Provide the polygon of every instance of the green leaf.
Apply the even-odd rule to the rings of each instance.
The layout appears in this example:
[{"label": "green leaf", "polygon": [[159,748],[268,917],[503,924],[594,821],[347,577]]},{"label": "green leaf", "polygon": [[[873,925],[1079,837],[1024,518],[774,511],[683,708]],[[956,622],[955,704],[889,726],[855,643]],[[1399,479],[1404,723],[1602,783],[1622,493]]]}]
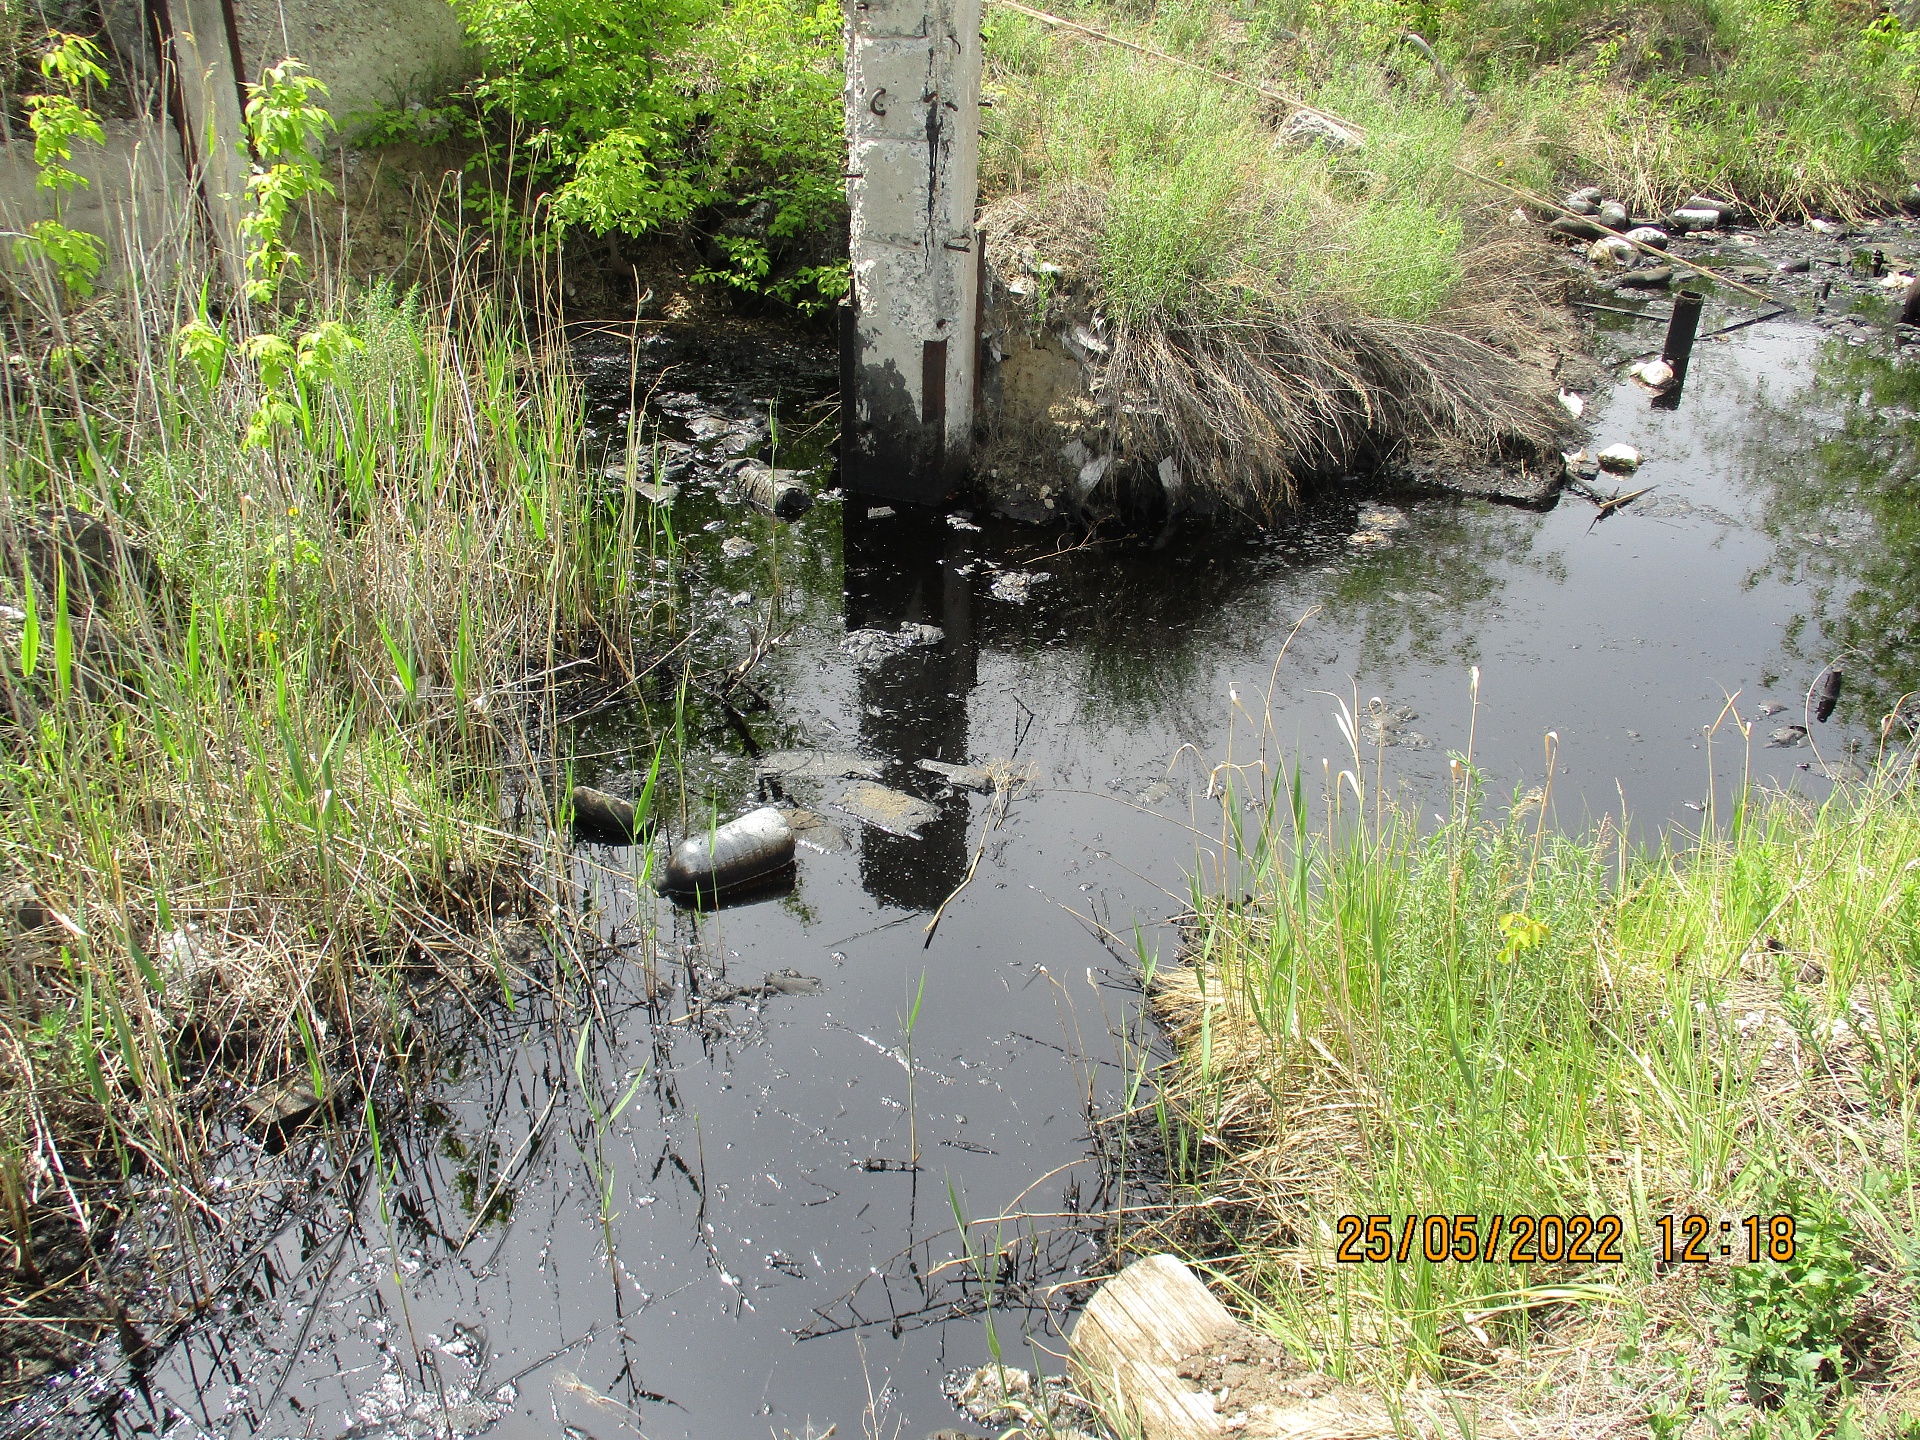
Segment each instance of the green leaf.
[{"label": "green leaf", "polygon": [[23,570],[23,597],[24,619],[22,631],[20,658],[23,677],[31,678],[37,669],[41,630],[32,578],[31,567],[27,566]]},{"label": "green leaf", "polygon": [[73,674],[73,641],[63,560],[56,571],[57,582],[53,652],[57,689],[63,697],[71,691]]},{"label": "green leaf", "polygon": [[411,658],[393,637],[384,620],[380,620],[378,624],[383,641],[395,668],[395,679],[409,700],[416,698],[417,679],[414,665]]}]

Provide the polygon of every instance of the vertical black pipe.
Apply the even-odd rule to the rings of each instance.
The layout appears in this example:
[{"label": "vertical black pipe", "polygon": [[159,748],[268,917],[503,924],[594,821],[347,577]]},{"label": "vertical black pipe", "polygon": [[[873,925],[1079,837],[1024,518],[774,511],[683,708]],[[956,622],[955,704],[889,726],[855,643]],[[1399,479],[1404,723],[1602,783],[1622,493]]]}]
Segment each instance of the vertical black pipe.
[{"label": "vertical black pipe", "polygon": [[1667,387],[1652,402],[1655,408],[1676,409],[1680,401],[1703,303],[1702,293],[1689,289],[1681,289],[1673,300],[1671,317],[1661,357],[1673,369],[1673,376]]}]

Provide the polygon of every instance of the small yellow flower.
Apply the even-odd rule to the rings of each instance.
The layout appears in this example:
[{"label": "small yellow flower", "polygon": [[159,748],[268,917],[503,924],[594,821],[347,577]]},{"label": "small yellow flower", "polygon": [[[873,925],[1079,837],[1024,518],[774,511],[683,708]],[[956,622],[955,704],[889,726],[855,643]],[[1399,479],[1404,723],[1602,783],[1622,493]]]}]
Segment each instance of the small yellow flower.
[{"label": "small yellow flower", "polygon": [[297,503],[289,506],[287,512],[290,518],[296,518],[301,514],[300,507]]},{"label": "small yellow flower", "polygon": [[271,646],[277,642],[277,633],[271,629],[264,629],[259,632],[257,639],[259,644],[263,646]]}]

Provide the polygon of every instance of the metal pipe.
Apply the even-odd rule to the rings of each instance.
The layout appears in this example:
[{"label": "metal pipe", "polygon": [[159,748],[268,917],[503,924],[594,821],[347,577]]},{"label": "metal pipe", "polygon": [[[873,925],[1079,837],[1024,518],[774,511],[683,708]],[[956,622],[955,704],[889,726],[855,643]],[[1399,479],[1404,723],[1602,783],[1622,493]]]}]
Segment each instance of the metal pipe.
[{"label": "metal pipe", "polygon": [[1674,296],[1671,315],[1661,358],[1672,368],[1673,376],[1668,385],[1652,402],[1655,408],[1675,410],[1680,402],[1692,348],[1695,340],[1704,298],[1700,291],[1684,288]]}]

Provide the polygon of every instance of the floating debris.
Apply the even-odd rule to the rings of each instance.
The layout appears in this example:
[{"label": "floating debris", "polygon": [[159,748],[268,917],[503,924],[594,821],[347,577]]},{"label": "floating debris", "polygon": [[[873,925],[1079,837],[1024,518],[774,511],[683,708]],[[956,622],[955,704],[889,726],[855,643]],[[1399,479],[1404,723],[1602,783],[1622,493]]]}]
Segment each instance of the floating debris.
[{"label": "floating debris", "polygon": [[1429,748],[1432,742],[1423,735],[1406,728],[1410,722],[1418,718],[1416,712],[1404,705],[1394,706],[1380,696],[1369,698],[1360,726],[1361,737],[1367,745],[1376,747],[1397,746],[1413,749]]},{"label": "floating debris", "polygon": [[1815,690],[1815,702],[1814,717],[1816,721],[1823,723],[1829,720],[1837,704],[1842,689],[1842,668],[1836,665],[1829,668],[1821,678]]},{"label": "floating debris", "polygon": [[1032,586],[1052,578],[1049,572],[1033,571],[1004,571],[995,575],[988,591],[993,598],[1011,603],[1025,603],[1029,597]]},{"label": "floating debris", "polygon": [[765,805],[707,831],[687,836],[676,846],[655,883],[659,892],[672,898],[710,901],[767,882],[793,865],[795,834],[780,810]]},{"label": "floating debris", "polygon": [[799,843],[824,853],[837,853],[849,850],[853,844],[851,838],[842,827],[813,811],[794,808],[782,810]]},{"label": "floating debris", "polygon": [[882,785],[863,781],[851,785],[836,804],[836,808],[860,821],[888,833],[920,840],[919,830],[939,817],[939,810],[929,802]]},{"label": "floating debris", "polygon": [[1573,418],[1578,419],[1583,415],[1587,404],[1581,395],[1562,388],[1558,393],[1558,402]]},{"label": "floating debris", "polygon": [[740,536],[729,536],[721,544],[721,553],[726,559],[733,560],[742,559],[752,554],[756,548],[752,541]]},{"label": "floating debris", "polygon": [[1808,732],[1804,725],[1792,724],[1772,731],[1767,744],[1772,747],[1794,747],[1806,742]]},{"label": "floating debris", "polygon": [[872,628],[851,631],[843,638],[841,648],[859,663],[869,663],[914,647],[937,644],[945,638],[941,627],[904,621],[896,632]]},{"label": "floating debris", "polygon": [[751,505],[782,520],[791,521],[806,513],[815,502],[812,492],[797,470],[775,469],[753,459],[738,463],[732,474],[732,485],[742,499]]},{"label": "floating debris", "polygon": [[576,785],[570,795],[574,832],[578,838],[620,846],[630,846],[652,827],[636,825],[636,807],[631,800],[583,785]]},{"label": "floating debris", "polygon": [[756,769],[760,774],[793,779],[858,779],[879,780],[882,773],[877,763],[852,753],[810,750],[782,750],[764,754],[757,760]]},{"label": "floating debris", "polygon": [[1762,704],[1758,707],[1760,715],[1768,717],[1784,712],[1788,707],[1777,702],[1768,702]]},{"label": "floating debris", "polygon": [[1375,548],[1392,544],[1394,532],[1405,526],[1406,518],[1403,512],[1391,506],[1367,502],[1360,507],[1357,518],[1360,528],[1348,537],[1348,544],[1357,548]]},{"label": "floating debris", "polygon": [[976,532],[980,531],[982,527],[973,521],[968,514],[956,512],[946,515],[946,523],[952,528],[959,531]]},{"label": "floating debris", "polygon": [[1673,381],[1675,373],[1673,366],[1663,359],[1654,359],[1632,366],[1628,372],[1629,377],[1650,390],[1663,390]]},{"label": "floating debris", "polygon": [[1052,1437],[1056,1440],[1089,1440],[1100,1427],[1095,1412],[1062,1377],[1037,1377],[1030,1372],[1001,1365],[989,1365],[970,1372],[960,1372],[945,1378],[941,1387],[951,1402],[973,1421],[993,1431]]},{"label": "floating debris", "polygon": [[990,769],[949,763],[931,759],[921,759],[917,764],[917,768],[940,776],[956,788],[985,792],[994,789],[994,779]]},{"label": "floating debris", "polygon": [[825,987],[819,977],[808,976],[788,967],[779,971],[767,973],[760,989],[765,996],[779,995],[788,996],[820,994]]}]

